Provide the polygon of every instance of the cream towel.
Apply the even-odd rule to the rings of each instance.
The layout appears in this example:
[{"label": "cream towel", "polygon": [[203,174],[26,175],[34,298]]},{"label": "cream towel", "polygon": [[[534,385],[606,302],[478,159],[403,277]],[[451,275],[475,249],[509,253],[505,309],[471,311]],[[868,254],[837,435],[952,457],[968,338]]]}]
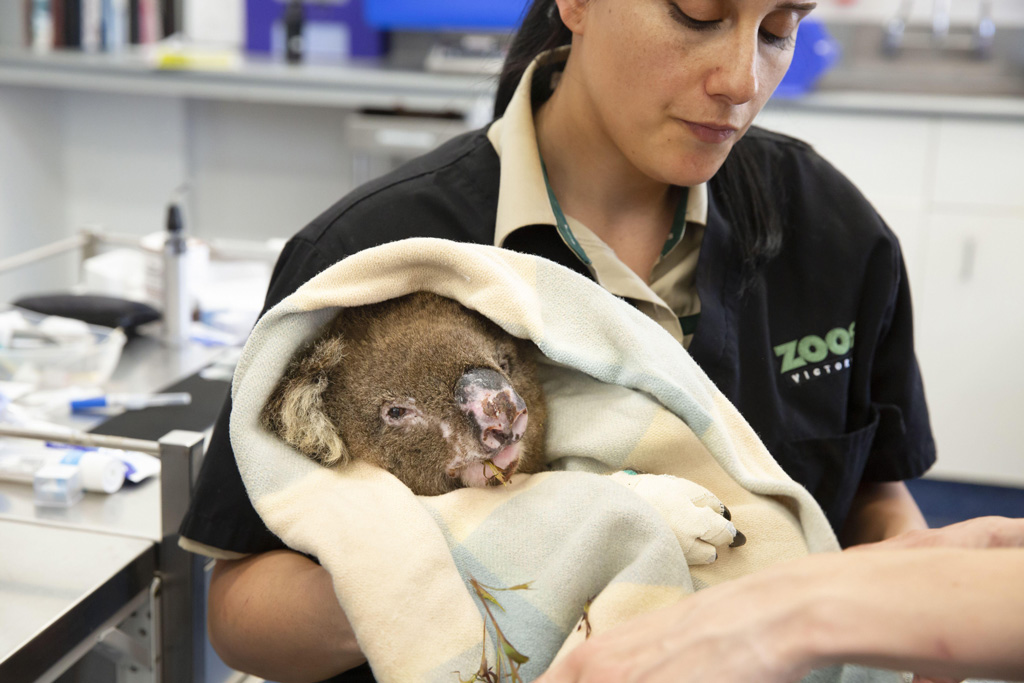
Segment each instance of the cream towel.
[{"label": "cream towel", "polygon": [[[547,260],[501,249],[430,239],[409,239],[358,253],[325,270],[267,313],[256,326],[242,354],[232,388],[231,438],[247,493],[267,526],[292,548],[316,556],[333,577],[337,594],[378,681],[466,681],[479,669],[486,625],[486,662],[496,668],[495,632],[468,580],[500,588],[530,583],[530,589],[492,593],[505,610],[488,603],[506,640],[529,659],[519,671],[529,681],[584,638],[581,617],[591,597],[587,621],[597,633],[639,614],[674,602],[692,591],[811,552],[838,550],[837,540],[812,496],[783,472],[744,420],[674,339],[648,318],[587,279]],[[333,469],[323,469],[261,428],[258,413],[293,355],[343,308],[377,302],[422,290],[450,297],[489,318],[515,336],[531,339],[544,355],[542,373],[549,404],[547,453],[552,472],[515,476],[510,486],[460,490],[436,497],[417,497],[389,473],[359,462]],[[731,510],[734,523],[749,539],[744,547],[723,550],[714,564],[689,567],[679,541],[707,533],[706,510],[689,502],[701,492],[682,481],[679,514],[663,514],[674,504],[672,486],[628,487],[605,475],[625,468],[685,478],[713,492]],[[836,669],[814,673],[813,681],[898,680],[893,674]],[[656,491],[645,497],[633,488]]]}]

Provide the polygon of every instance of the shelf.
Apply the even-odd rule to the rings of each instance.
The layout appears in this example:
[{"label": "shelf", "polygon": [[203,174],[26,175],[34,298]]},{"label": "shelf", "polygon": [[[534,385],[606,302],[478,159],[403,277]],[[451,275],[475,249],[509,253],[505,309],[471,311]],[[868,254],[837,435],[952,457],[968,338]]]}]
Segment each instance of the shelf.
[{"label": "shelf", "polygon": [[9,49],[0,51],[0,84],[92,92],[263,103],[396,110],[436,113],[466,113],[493,97],[494,83],[492,76],[434,74],[393,68],[370,61],[328,65],[307,64],[291,65],[268,59],[246,57],[235,67],[216,70],[158,70],[144,52],[131,52],[120,55],[57,52],[41,54]]},{"label": "shelf", "polygon": [[[309,64],[291,65],[265,58],[247,57],[236,67],[222,70],[158,70],[142,51],[119,55],[60,52],[37,54],[24,50],[0,49],[0,84],[93,92],[262,103],[322,106],[359,109],[403,110],[413,112],[466,114],[488,105],[495,91],[495,78],[489,75],[441,74],[394,67],[372,60],[335,64]],[[1012,119],[1024,119],[1024,98],[1008,96],[995,97],[844,90],[827,88],[794,100],[770,100],[768,110],[834,111]]]}]

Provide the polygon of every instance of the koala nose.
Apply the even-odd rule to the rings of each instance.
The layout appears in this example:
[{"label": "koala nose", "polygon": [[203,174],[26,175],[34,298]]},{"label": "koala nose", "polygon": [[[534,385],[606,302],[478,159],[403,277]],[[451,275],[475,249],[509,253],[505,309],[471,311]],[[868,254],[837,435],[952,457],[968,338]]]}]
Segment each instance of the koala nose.
[{"label": "koala nose", "polygon": [[495,451],[520,440],[525,432],[528,420],[526,403],[502,375],[494,370],[483,368],[474,368],[462,375],[455,386],[455,398],[461,410],[473,420],[481,442],[488,450]]}]

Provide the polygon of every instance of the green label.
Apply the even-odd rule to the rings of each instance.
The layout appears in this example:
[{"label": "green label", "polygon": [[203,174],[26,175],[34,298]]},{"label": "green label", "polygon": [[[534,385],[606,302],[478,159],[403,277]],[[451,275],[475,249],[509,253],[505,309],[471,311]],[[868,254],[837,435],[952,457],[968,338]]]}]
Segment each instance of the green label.
[{"label": "green label", "polygon": [[807,335],[802,338],[774,346],[775,355],[782,359],[780,373],[785,373],[802,368],[810,364],[821,363],[831,356],[844,356],[853,350],[855,323],[851,323],[847,328],[838,327],[827,332],[824,337],[817,335]]}]

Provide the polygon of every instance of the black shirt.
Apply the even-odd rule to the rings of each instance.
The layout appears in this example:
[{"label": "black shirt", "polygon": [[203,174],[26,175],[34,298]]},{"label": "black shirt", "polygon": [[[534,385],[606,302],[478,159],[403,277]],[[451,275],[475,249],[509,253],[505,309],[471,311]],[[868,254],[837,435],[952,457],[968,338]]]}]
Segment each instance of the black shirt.
[{"label": "black shirt", "polygon": [[[723,198],[712,177],[710,181],[708,222],[697,267],[697,286],[701,304],[701,320],[688,352],[748,421],[783,468],[814,495],[836,530],[840,530],[861,481],[896,481],[920,476],[934,463],[935,453],[920,374],[914,353],[909,285],[897,239],[855,187],[803,142],[752,127],[737,144],[752,146],[765,174],[784,179],[789,192],[777,204],[785,227],[782,253],[763,267],[741,295],[742,266]],[[347,195],[288,242],[275,268],[266,302],[269,309],[315,275],[346,256],[374,246],[409,237],[431,237],[492,245],[498,198],[499,160],[483,129],[460,137]],[[230,551],[255,554],[285,546],[265,527],[246,496],[227,434],[230,399],[219,416],[181,534],[192,541]],[[518,229],[504,247],[547,257],[590,277],[588,271],[562,241],[552,225]],[[366,665],[333,680],[373,680]]]}]

